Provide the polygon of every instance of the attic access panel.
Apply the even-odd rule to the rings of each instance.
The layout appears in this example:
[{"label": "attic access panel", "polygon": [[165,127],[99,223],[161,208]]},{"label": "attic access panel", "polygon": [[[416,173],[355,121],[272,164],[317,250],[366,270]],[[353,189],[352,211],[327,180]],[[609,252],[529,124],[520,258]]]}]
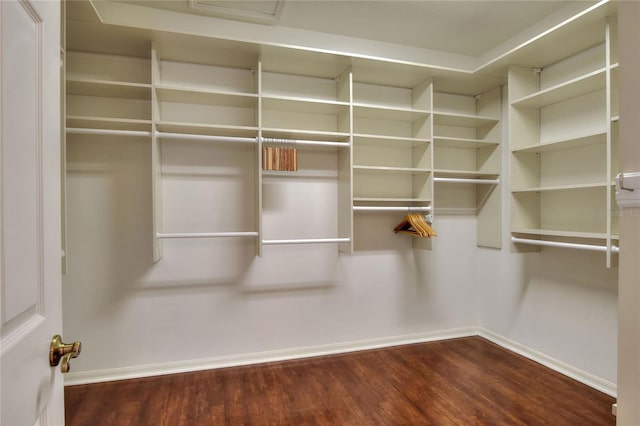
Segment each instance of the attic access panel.
[{"label": "attic access panel", "polygon": [[285,0],[234,1],[203,0],[189,0],[189,7],[205,14],[222,18],[267,24],[274,24],[278,23],[286,2]]}]

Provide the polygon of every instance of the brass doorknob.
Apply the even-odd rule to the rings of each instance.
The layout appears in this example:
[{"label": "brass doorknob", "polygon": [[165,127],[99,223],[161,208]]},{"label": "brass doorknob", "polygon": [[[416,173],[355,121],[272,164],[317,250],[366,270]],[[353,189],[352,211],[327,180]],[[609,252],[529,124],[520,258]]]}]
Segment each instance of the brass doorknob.
[{"label": "brass doorknob", "polygon": [[49,360],[51,366],[58,366],[62,360],[61,367],[61,373],[67,373],[70,369],[70,359],[78,357],[81,351],[81,342],[77,341],[72,344],[64,344],[60,335],[55,335],[52,339],[50,347]]}]

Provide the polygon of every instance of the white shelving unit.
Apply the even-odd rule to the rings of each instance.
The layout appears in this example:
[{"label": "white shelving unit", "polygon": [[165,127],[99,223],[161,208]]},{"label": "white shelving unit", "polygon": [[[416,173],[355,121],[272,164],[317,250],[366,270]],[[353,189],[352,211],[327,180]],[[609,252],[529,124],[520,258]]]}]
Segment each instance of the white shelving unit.
[{"label": "white shelving unit", "polygon": [[[105,54],[71,51],[65,51],[65,58],[65,112],[66,118],[65,122],[66,144],[78,141],[91,141],[104,142],[106,138],[142,138],[151,140],[153,132],[151,101],[154,95],[152,88],[150,59],[112,54]],[[153,238],[153,251],[155,258],[159,250]]]},{"label": "white shelving unit", "polygon": [[[616,19],[604,19],[605,9],[589,25],[588,38],[577,24],[535,40],[484,66],[476,75],[369,57],[359,57],[183,34],[118,29],[87,21],[76,24],[74,41],[88,52],[66,51],[66,122],[69,139],[97,136],[150,139],[154,216],[153,243],[155,260],[162,256],[162,240],[182,238],[254,238],[258,255],[265,245],[289,244],[292,240],[335,243],[342,253],[354,250],[354,217],[376,213],[393,214],[414,209],[433,213],[437,230],[437,214],[477,214],[478,246],[501,247],[500,186],[505,178],[500,160],[501,132],[501,87],[506,80],[494,76],[508,72],[511,231],[518,250],[538,250],[538,246],[522,240],[606,246],[608,266],[618,243],[612,184],[616,173],[616,149],[618,133]],[[181,144],[188,150],[200,144],[217,144],[222,154],[243,151],[242,162],[252,164],[251,183],[235,200],[230,212],[253,209],[244,222],[207,229],[163,229],[163,144]],[[282,140],[296,141],[300,170],[294,174],[261,171],[262,146]],[[331,206],[319,222],[306,205]],[[301,222],[301,231],[283,225],[291,221]],[[565,37],[572,30],[581,36]],[[601,35],[592,30],[601,25]],[[298,194],[294,200],[283,194]],[[224,210],[215,213],[222,220]],[[535,54],[545,48],[546,55]]]},{"label": "white shelving unit", "polygon": [[[153,109],[152,174],[154,218],[154,259],[158,260],[162,255],[163,241],[167,239],[216,238],[258,238],[260,234],[256,211],[257,171],[248,180],[241,171],[256,161],[259,129],[258,122],[258,109],[259,101],[257,68],[258,56],[229,53],[203,57],[194,52],[192,57],[185,58],[184,54],[159,45],[153,45],[151,54],[153,97]],[[179,182],[172,182],[173,186],[179,187],[180,201],[198,200],[207,206],[204,211],[218,218],[217,222],[225,229],[204,229],[211,219],[193,210],[190,220],[178,221],[185,229],[164,229],[164,201],[163,175],[181,174],[182,166],[165,164],[167,156],[202,168],[204,176],[190,179],[191,185],[183,185]],[[215,183],[221,179],[244,189],[241,196],[225,197],[226,190]],[[217,198],[225,198],[225,203],[205,202],[217,194]],[[202,147],[202,143],[216,146]],[[229,199],[235,201],[229,206]]]},{"label": "white shelving unit", "polygon": [[[152,243],[154,260],[161,259],[166,241],[209,238],[254,239],[257,254],[262,255],[264,246],[296,244],[335,244],[341,253],[354,251],[354,219],[371,214],[395,215],[415,211],[434,214],[436,201],[447,207],[447,190],[438,197],[433,186],[468,188],[456,196],[482,219],[484,202],[477,196],[500,182],[500,166],[490,154],[500,145],[499,124],[499,78],[479,77],[477,84],[455,73],[441,77],[437,87],[428,68],[371,59],[355,61],[346,56],[182,35],[150,37],[141,33],[129,35],[137,41],[130,45],[119,34],[111,45],[108,34],[117,30],[101,27],[92,53],[70,51],[66,81],[67,123],[69,137],[80,134],[147,139],[150,145],[153,222]],[[293,143],[299,156],[297,172],[261,171],[263,145]],[[173,204],[177,198],[186,202],[218,196],[232,201],[206,204],[206,220],[194,212],[191,218],[176,218]],[[218,185],[241,180],[242,191],[231,197]],[[202,170],[198,176],[187,176],[188,163]],[[176,176],[183,173],[192,185],[182,187]],[[491,205],[493,219],[499,221],[499,206]],[[82,24],[85,32],[101,24]]]},{"label": "white shelving unit", "polygon": [[501,136],[500,120],[501,116],[501,88],[496,88],[474,96],[439,92],[434,92],[434,174],[436,206],[437,211],[468,212],[478,215],[477,242],[479,246],[501,248],[500,190],[496,190],[500,182],[501,168],[500,154]]},{"label": "white shelving unit", "polygon": [[[413,85],[394,85],[390,82],[377,82],[359,81],[355,74],[353,112],[354,116],[353,179],[353,210],[359,216],[373,214],[391,214],[403,218],[399,212],[418,211],[431,212],[433,203],[433,154],[432,135],[433,83],[427,78]],[[430,244],[414,240],[413,247],[429,248]]]},{"label": "white shelving unit", "polygon": [[135,58],[116,55],[104,55],[71,51],[66,53],[66,127],[71,128],[84,128],[151,131],[151,111],[150,106],[151,90],[149,59]]},{"label": "white shelving unit", "polygon": [[430,205],[432,201],[432,156],[431,133],[432,85],[429,80],[412,87],[396,87],[365,83],[355,81],[354,86],[354,102],[353,106],[354,122],[354,205],[359,206],[374,202],[379,204],[408,203],[412,206]]},{"label": "white shelving unit", "polygon": [[313,62],[306,66],[294,57],[287,57],[285,52],[279,51],[276,56],[286,55],[275,60],[261,58],[260,71],[260,154],[263,146],[281,141],[296,148],[298,160],[298,170],[294,172],[277,172],[262,170],[260,174],[260,217],[262,233],[260,246],[303,244],[336,244],[340,252],[350,253],[352,249],[352,218],[350,213],[352,108],[351,103],[351,72],[349,67],[339,63],[334,66],[317,67]]},{"label": "white shelving unit", "polygon": [[541,246],[553,246],[606,252],[606,265],[611,267],[613,254],[617,252],[617,221],[613,210],[614,198],[616,116],[615,73],[617,68],[612,51],[612,41],[615,29],[608,23],[606,27],[606,42],[569,56],[555,63],[538,68],[512,66],[509,72],[510,177],[511,199],[511,230],[514,247],[520,251],[539,250]]},{"label": "white shelving unit", "polygon": [[156,129],[163,132],[207,134],[223,136],[257,136],[257,118],[258,98],[255,67],[258,59],[243,66],[230,66],[224,63],[224,59],[220,58],[221,63],[188,63],[174,60],[169,56],[159,56],[157,64],[158,78],[154,85],[159,113],[156,123]]}]

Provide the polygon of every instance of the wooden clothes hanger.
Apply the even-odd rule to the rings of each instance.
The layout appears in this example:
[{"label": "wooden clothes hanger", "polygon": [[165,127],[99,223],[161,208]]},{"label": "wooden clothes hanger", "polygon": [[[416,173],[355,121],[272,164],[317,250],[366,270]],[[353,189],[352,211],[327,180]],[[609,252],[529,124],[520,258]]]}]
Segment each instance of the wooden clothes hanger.
[{"label": "wooden clothes hanger", "polygon": [[429,224],[423,214],[410,214],[412,213],[406,215],[403,219],[394,229],[394,233],[404,233],[422,238],[429,238],[437,236],[437,234]]},{"label": "wooden clothes hanger", "polygon": [[421,214],[412,215],[414,227],[419,227],[422,231],[424,237],[430,238],[438,235],[433,229],[427,220],[425,215]]},{"label": "wooden clothes hanger", "polygon": [[262,166],[263,170],[276,171],[298,171],[297,158],[297,150],[295,142],[284,140],[286,139],[278,140],[274,139],[274,141],[262,146]]}]

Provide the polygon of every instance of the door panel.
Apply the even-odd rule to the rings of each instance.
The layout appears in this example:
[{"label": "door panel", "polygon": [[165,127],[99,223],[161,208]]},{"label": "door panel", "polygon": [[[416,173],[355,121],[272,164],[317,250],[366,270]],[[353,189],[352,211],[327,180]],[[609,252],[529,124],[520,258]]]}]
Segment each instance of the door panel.
[{"label": "door panel", "polygon": [[[2,325],[10,330],[35,320],[40,313],[39,299],[42,285],[39,255],[32,256],[42,252],[42,239],[40,217],[41,182],[38,175],[41,168],[42,141],[38,133],[42,128],[39,97],[40,77],[38,67],[38,53],[42,49],[38,24],[21,3],[10,2],[3,11],[3,30],[16,36],[7,38],[16,40],[8,43],[7,58],[21,58],[20,67],[8,66],[3,69],[3,84],[6,88],[7,104],[3,105],[3,139],[21,142],[3,144],[2,161],[3,201],[3,242],[12,241],[11,250],[3,253],[5,288]],[[34,124],[27,117],[36,117]]]},{"label": "door panel", "polygon": [[[619,227],[620,237],[618,304],[618,371],[617,394],[617,425],[640,425],[640,285],[640,208],[620,209]],[[638,138],[640,134],[640,78],[640,32],[637,27],[640,20],[640,3],[631,1],[618,2],[619,59],[620,63],[619,80],[619,115],[620,171],[628,173],[640,171],[640,144]]]},{"label": "door panel", "polygon": [[0,1],[2,45],[1,87],[2,91],[0,165],[1,194],[0,199],[0,275],[1,279],[0,310],[0,353],[1,361],[0,418],[3,425],[63,424],[64,420],[62,380],[59,370],[48,365],[49,343],[53,335],[61,333],[60,206],[60,7],[59,1]]}]

